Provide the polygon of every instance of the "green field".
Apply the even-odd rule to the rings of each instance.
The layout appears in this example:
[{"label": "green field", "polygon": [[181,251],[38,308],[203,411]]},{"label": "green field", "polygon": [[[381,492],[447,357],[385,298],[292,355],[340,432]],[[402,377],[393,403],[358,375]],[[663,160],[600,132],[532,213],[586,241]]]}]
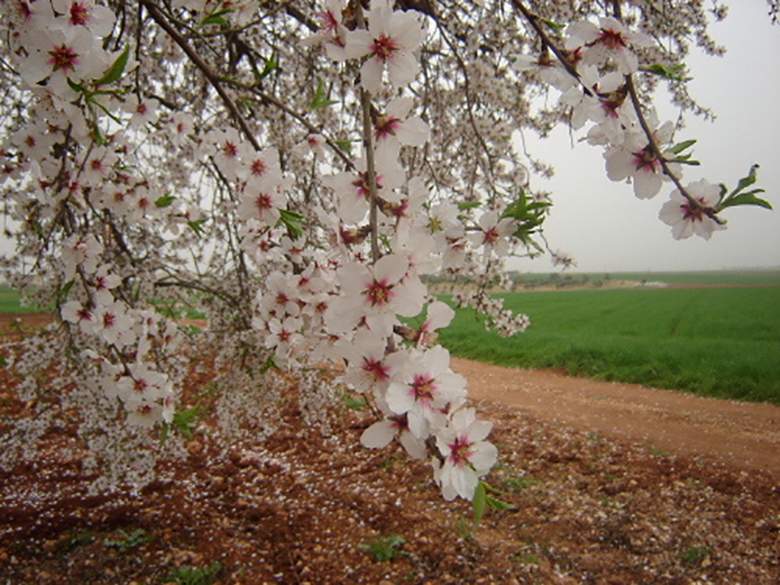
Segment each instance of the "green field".
[{"label": "green field", "polygon": [[0,286],[0,313],[8,313],[19,314],[24,313],[37,312],[39,309],[28,307],[22,307],[20,304],[20,295],[14,290],[6,286]]},{"label": "green field", "polygon": [[645,384],[649,386],[685,390],[706,395],[780,404],[780,287],[764,288],[630,289],[505,293],[505,307],[528,314],[533,322],[527,332],[508,339],[486,332],[472,310],[460,311],[451,327],[441,332],[440,341],[456,355],[509,366],[561,368],[570,374]]},{"label": "green field", "polygon": [[661,283],[676,285],[780,286],[780,270],[755,270],[651,272],[625,272],[597,273],[575,272],[533,273],[512,273],[513,279],[519,286],[531,287],[540,286],[556,286],[560,287],[571,286],[593,285],[608,287],[613,281],[624,281]]},{"label": "green field", "polygon": [[[621,273],[614,278],[627,279],[629,275],[646,277],[648,281],[663,282],[665,274],[686,283],[760,285],[755,288],[604,289],[506,293],[505,307],[530,315],[533,324],[527,332],[508,339],[485,330],[473,311],[461,310],[451,327],[441,332],[440,341],[456,355],[508,366],[563,369],[569,374],[636,383],[657,387],[684,390],[707,395],[780,404],[780,285],[780,272],[675,273]],[[18,294],[6,287],[0,287],[0,313],[30,313],[30,308],[20,307]]]}]

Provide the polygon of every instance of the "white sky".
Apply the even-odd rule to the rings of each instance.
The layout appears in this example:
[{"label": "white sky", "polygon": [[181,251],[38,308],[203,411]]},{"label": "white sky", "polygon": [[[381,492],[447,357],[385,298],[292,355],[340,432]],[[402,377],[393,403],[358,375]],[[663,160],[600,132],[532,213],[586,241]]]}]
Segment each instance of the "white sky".
[{"label": "white sky", "polygon": [[[572,150],[567,128],[558,128],[548,140],[540,141],[527,132],[528,152],[556,167],[556,175],[549,181],[534,179],[533,186],[551,191],[555,205],[545,230],[552,249],[559,248],[575,256],[580,271],[659,270],[683,270],[780,266],[780,110],[780,66],[776,63],[780,50],[780,25],[771,26],[765,0],[732,2],[726,21],[712,25],[713,37],[728,50],[723,58],[709,57],[697,52],[688,60],[693,79],[688,86],[699,103],[714,110],[718,117],[713,123],[689,116],[687,128],[676,135],[677,142],[695,137],[694,157],[702,163],[700,167],[685,167],[684,183],[701,178],[733,187],[755,161],[760,164],[758,186],[767,190],[764,195],[776,209],[771,211],[756,207],[733,207],[722,215],[729,221],[727,230],[715,233],[709,242],[695,236],[687,240],[673,241],[669,227],[656,218],[659,210],[673,189],[666,186],[653,200],[637,200],[630,185],[611,182],[606,176],[601,148],[578,142]],[[533,271],[550,271],[548,259],[512,261],[511,267]],[[667,101],[665,109],[661,92],[655,103],[662,121],[676,118],[677,113]]]},{"label": "white sky", "polygon": [[[709,243],[697,237],[679,241],[673,240],[668,226],[657,219],[658,211],[672,189],[666,185],[660,194],[648,201],[636,200],[630,185],[611,182],[606,176],[603,157],[599,148],[580,143],[571,148],[568,129],[560,127],[544,142],[527,133],[528,151],[556,167],[556,175],[549,181],[534,179],[534,187],[551,191],[556,204],[545,228],[551,246],[574,255],[580,271],[661,270],[697,270],[745,267],[779,267],[780,263],[780,147],[776,136],[780,131],[780,68],[776,62],[780,51],[780,25],[770,25],[765,0],[731,2],[729,15],[724,22],[712,25],[712,35],[729,50],[724,58],[715,58],[696,53],[690,57],[691,92],[702,105],[714,109],[718,117],[713,123],[689,116],[687,128],[677,135],[677,141],[696,137],[694,156],[702,163],[702,167],[686,167],[684,182],[701,178],[734,186],[754,162],[761,164],[758,185],[767,191],[764,195],[776,209],[771,211],[756,207],[731,208],[723,216],[730,221],[727,230],[715,233]],[[550,271],[549,259],[541,258],[533,261],[525,259],[510,261],[510,268],[533,271]],[[677,114],[659,93],[656,103],[662,120],[675,119]],[[0,252],[9,253],[13,246],[0,237]]]}]

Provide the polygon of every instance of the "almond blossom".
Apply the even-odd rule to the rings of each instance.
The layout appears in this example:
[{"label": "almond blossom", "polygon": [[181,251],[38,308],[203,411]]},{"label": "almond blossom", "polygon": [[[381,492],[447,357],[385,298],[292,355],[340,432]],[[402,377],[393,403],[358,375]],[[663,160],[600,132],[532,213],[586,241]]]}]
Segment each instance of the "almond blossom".
[{"label": "almond blossom", "polygon": [[670,200],[663,205],[659,213],[659,218],[665,223],[672,227],[672,234],[675,239],[686,239],[695,234],[707,240],[711,237],[713,232],[725,229],[725,226],[720,224],[707,214],[707,210],[713,210],[720,200],[720,186],[712,184],[705,180],[698,180],[687,185],[686,190],[700,205],[696,205],[685,198],[677,188],[671,193]]},{"label": "almond blossom", "polygon": [[357,262],[348,262],[337,272],[341,290],[340,296],[331,303],[325,316],[326,325],[329,331],[336,334],[353,330],[364,319],[368,327],[378,335],[388,335],[393,325],[397,322],[396,315],[411,317],[417,315],[421,310],[424,298],[424,288],[417,277],[411,276],[407,278],[408,261],[404,256],[391,254],[383,257],[371,268]]},{"label": "almond blossom", "polygon": [[455,316],[455,312],[450,306],[443,302],[439,301],[435,301],[428,306],[426,320],[418,327],[416,338],[418,346],[430,345],[436,338],[435,331],[447,327],[451,322]]},{"label": "almond blossom", "polygon": [[612,17],[601,17],[598,26],[588,21],[582,21],[569,25],[567,32],[568,36],[565,43],[565,47],[570,50],[582,47],[581,51],[583,64],[602,65],[609,59],[613,60],[622,74],[626,75],[636,72],[638,68],[638,59],[631,47],[639,48],[651,45],[651,38],[646,34],[630,30],[620,21]]},{"label": "almond blossom", "polygon": [[399,373],[399,369],[408,359],[406,352],[395,352],[388,354],[385,339],[368,330],[363,329],[357,332],[351,342],[345,343],[342,347],[343,355],[347,362],[347,369],[342,378],[344,382],[360,392],[375,390],[380,395],[386,390],[391,378]]},{"label": "almond blossom", "polygon": [[413,54],[423,41],[424,33],[422,26],[416,16],[412,12],[392,11],[392,0],[372,0],[367,16],[368,22],[368,30],[355,30],[347,34],[346,57],[353,59],[369,56],[361,68],[361,84],[367,90],[375,94],[381,90],[383,72],[387,66],[390,82],[395,89],[411,82],[417,74],[419,66]]},{"label": "almond blossom", "polygon": [[344,8],[344,0],[324,0],[325,9],[317,14],[320,25],[319,31],[303,41],[303,45],[316,45],[323,44],[328,55],[332,59],[338,61],[343,61],[347,59],[346,50],[346,42],[347,30],[342,23],[342,15]]},{"label": "almond blossom", "polygon": [[445,499],[450,500],[458,496],[467,500],[471,500],[480,478],[485,475],[497,461],[497,450],[494,445],[484,440],[492,430],[492,423],[477,420],[475,410],[471,408],[465,408],[458,411],[451,417],[450,424],[437,432],[436,439],[437,446],[444,457],[444,462],[436,472],[436,479],[441,487]]},{"label": "almond blossom", "polygon": [[[629,132],[621,146],[612,148],[605,153],[607,176],[614,181],[621,181],[630,178],[633,185],[635,195],[642,200],[654,197],[661,189],[665,176],[659,159],[643,133],[635,132]],[[667,122],[654,132],[654,138],[657,144],[666,144],[671,139],[674,129],[672,122]],[[679,165],[672,165],[674,174],[679,175]]]},{"label": "almond blossom", "polygon": [[413,105],[413,99],[406,97],[394,98],[388,105],[386,113],[378,117],[375,122],[375,142],[377,151],[382,151],[382,156],[396,156],[402,145],[417,147],[421,146],[429,139],[430,127],[418,116],[408,117]]},{"label": "almond blossom", "polygon": [[472,243],[476,246],[483,245],[486,253],[493,251],[499,256],[504,256],[508,253],[510,244],[508,238],[516,229],[516,221],[510,218],[500,218],[498,212],[494,211],[489,211],[482,214],[478,221],[480,231],[474,233],[469,236]]},{"label": "almond blossom", "polygon": [[427,451],[425,443],[410,431],[407,416],[393,414],[384,402],[380,402],[380,407],[386,418],[372,424],[361,434],[360,441],[363,446],[373,449],[385,448],[395,437],[410,456],[415,459],[424,459]]},{"label": "almond blossom", "polygon": [[389,407],[396,414],[407,414],[410,431],[421,440],[429,436],[431,423],[439,427],[442,423],[447,409],[459,405],[465,397],[466,389],[466,381],[462,376],[453,372],[449,367],[450,359],[449,352],[441,346],[436,346],[423,352],[417,353],[388,387],[386,398]]},{"label": "almond blossom", "polygon": [[[346,223],[359,223],[369,211],[369,204],[370,192],[366,161],[363,157],[356,163],[356,171],[340,173],[323,179],[323,183],[334,191],[339,203],[338,212],[339,217]],[[400,197],[392,191],[402,186],[405,178],[403,170],[399,165],[394,153],[386,151],[378,152],[375,160],[377,196],[387,201],[398,202]]]},{"label": "almond blossom", "polygon": [[22,77],[28,84],[33,85],[45,79],[49,80],[46,87],[62,96],[71,91],[68,85],[68,79],[75,82],[96,77],[105,69],[109,62],[104,58],[102,49],[97,45],[91,33],[82,27],[68,32],[55,28],[47,30],[33,30],[26,36],[30,54],[20,65],[19,70]]},{"label": "almond blossom", "polygon": [[109,34],[113,28],[115,17],[112,11],[105,6],[98,4],[93,0],[52,0],[52,7],[62,16],[57,20],[65,22],[65,28],[78,27],[84,27],[98,37],[103,37]]}]

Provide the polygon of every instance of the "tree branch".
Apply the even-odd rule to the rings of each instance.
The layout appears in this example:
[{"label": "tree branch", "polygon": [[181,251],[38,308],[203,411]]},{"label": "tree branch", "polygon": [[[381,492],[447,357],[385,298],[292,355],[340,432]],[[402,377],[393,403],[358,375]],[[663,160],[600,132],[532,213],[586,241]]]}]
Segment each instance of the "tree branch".
[{"label": "tree branch", "polygon": [[169,23],[156,5],[147,0],[140,0],[141,4],[146,8],[150,15],[180,47],[187,55],[192,62],[203,74],[219,95],[230,113],[239,125],[249,141],[257,151],[261,150],[259,143],[235,104],[222,86],[220,79],[201,58],[198,54],[176,30]]}]

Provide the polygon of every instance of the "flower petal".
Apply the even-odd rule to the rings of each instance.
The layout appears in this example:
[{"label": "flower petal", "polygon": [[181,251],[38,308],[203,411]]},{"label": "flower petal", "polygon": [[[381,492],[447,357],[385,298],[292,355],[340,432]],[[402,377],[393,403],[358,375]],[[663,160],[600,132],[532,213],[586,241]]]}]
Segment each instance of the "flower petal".
[{"label": "flower petal", "polygon": [[396,429],[392,421],[386,419],[377,422],[368,427],[362,434],[360,438],[361,444],[368,448],[382,448],[391,442],[395,435]]}]

